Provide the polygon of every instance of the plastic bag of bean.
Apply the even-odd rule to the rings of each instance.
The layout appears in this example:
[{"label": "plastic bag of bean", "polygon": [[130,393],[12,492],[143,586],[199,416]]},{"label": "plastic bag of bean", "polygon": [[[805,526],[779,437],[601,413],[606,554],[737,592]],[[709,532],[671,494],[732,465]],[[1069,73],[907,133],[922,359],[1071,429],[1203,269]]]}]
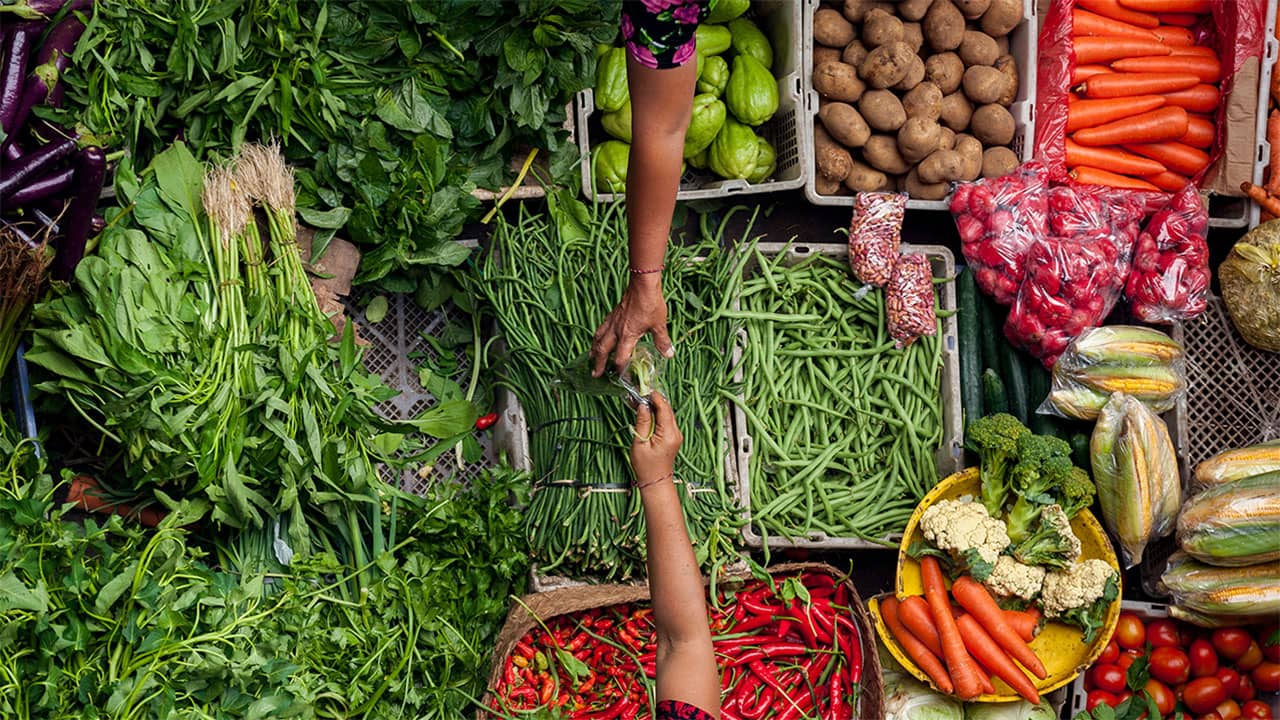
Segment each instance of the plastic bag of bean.
[{"label": "plastic bag of bean", "polygon": [[1138,237],[1132,271],[1127,278],[1126,291],[1134,317],[1145,322],[1167,324],[1198,315],[1206,309],[1210,278],[1206,237],[1208,216],[1195,185],[1190,185],[1174,195],[1166,206],[1154,214]]},{"label": "plastic bag of bean", "polygon": [[931,268],[927,258],[920,254],[909,254],[898,257],[890,280],[886,288],[887,328],[897,347],[906,348],[919,337],[937,334],[937,321]]},{"label": "plastic bag of bean", "polygon": [[854,207],[848,235],[850,264],[854,274],[860,282],[879,287],[885,286],[891,279],[899,251],[901,231],[908,197],[907,193],[887,193],[861,192],[855,198]]},{"label": "plastic bag of bean", "polygon": [[1006,305],[1013,303],[1025,273],[1024,264],[1028,252],[1036,240],[1048,234],[1047,174],[1043,165],[1030,161],[1008,175],[961,184],[953,194],[950,209],[962,242],[962,253],[973,270],[978,287],[997,302]]}]

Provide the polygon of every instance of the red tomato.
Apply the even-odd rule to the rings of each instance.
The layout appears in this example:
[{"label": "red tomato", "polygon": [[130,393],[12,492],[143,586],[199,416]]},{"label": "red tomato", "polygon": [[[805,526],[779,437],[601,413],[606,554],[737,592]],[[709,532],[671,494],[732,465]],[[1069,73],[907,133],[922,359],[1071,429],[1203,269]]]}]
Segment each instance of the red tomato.
[{"label": "red tomato", "polygon": [[1088,693],[1086,703],[1086,710],[1092,711],[1096,707],[1100,705],[1106,705],[1110,707],[1115,707],[1119,702],[1117,696],[1110,692],[1099,690],[1095,690]]},{"label": "red tomato", "polygon": [[1095,688],[1112,693],[1119,693],[1124,691],[1126,686],[1126,671],[1113,664],[1094,665],[1090,673]]},{"label": "red tomato", "polygon": [[1196,716],[1196,720],[1223,720],[1220,714],[1214,711],[1208,713]]},{"label": "red tomato", "polygon": [[1246,651],[1235,663],[1235,667],[1243,673],[1250,671],[1259,666],[1263,660],[1263,655],[1260,647],[1257,642],[1251,641]]},{"label": "red tomato", "polygon": [[1243,717],[1252,720],[1270,720],[1272,717],[1270,706],[1263,702],[1258,700],[1251,700],[1244,703],[1242,710]]},{"label": "red tomato", "polygon": [[1118,659],[1120,652],[1118,645],[1113,638],[1106,646],[1096,662],[1099,664],[1114,664]]},{"label": "red tomato", "polygon": [[1143,649],[1145,642],[1145,628],[1140,618],[1132,613],[1124,612],[1120,614],[1114,636],[1115,640],[1122,648],[1135,649]]},{"label": "red tomato", "polygon": [[1216,676],[1223,684],[1229,695],[1234,696],[1240,685],[1241,679],[1241,675],[1233,669],[1227,668],[1221,668],[1217,671]]},{"label": "red tomato", "polygon": [[1241,674],[1238,688],[1231,696],[1239,702],[1244,702],[1252,700],[1256,697],[1256,689],[1249,675],[1247,674]]},{"label": "red tomato", "polygon": [[1162,682],[1173,685],[1187,681],[1190,674],[1190,663],[1187,654],[1175,647],[1161,646],[1153,649],[1150,655],[1150,674]]},{"label": "red tomato", "polygon": [[1250,674],[1252,682],[1259,691],[1266,692],[1280,692],[1280,664],[1271,662],[1262,662],[1253,669]]},{"label": "red tomato", "polygon": [[1136,656],[1126,653],[1122,653],[1115,664],[1117,666],[1124,671],[1127,672],[1129,668],[1136,660]]},{"label": "red tomato", "polygon": [[1203,639],[1197,639],[1191,643],[1188,652],[1191,676],[1196,678],[1212,676],[1218,671],[1218,656],[1210,642]]},{"label": "red tomato", "polygon": [[1258,639],[1261,645],[1265,657],[1268,661],[1280,663],[1280,625],[1273,624],[1262,627],[1259,632]]},{"label": "red tomato", "polygon": [[1146,628],[1146,640],[1154,647],[1178,647],[1181,643],[1181,637],[1177,626],[1174,621],[1166,619],[1159,619],[1148,624]]},{"label": "red tomato", "polygon": [[1221,628],[1214,631],[1212,637],[1212,644],[1222,658],[1228,661],[1233,662],[1241,658],[1248,650],[1252,640],[1246,631],[1239,628]]},{"label": "red tomato", "polygon": [[1218,705],[1228,698],[1223,684],[1215,677],[1202,677],[1191,681],[1185,687],[1182,700],[1187,707],[1194,713],[1201,714],[1213,711]]},{"label": "red tomato", "polygon": [[1176,700],[1171,690],[1162,683],[1153,678],[1148,680],[1144,686],[1144,689],[1147,693],[1155,702],[1162,716],[1171,714],[1176,704]]},{"label": "red tomato", "polygon": [[1243,714],[1240,706],[1235,700],[1227,699],[1218,705],[1214,710],[1225,720],[1239,720]]}]

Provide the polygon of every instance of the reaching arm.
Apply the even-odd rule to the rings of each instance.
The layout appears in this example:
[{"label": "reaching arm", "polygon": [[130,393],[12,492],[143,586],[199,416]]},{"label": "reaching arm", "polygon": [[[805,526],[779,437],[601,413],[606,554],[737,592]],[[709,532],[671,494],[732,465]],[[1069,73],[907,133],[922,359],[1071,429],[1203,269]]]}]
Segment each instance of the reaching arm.
[{"label": "reaching arm", "polygon": [[708,621],[701,577],[686,529],[673,475],[674,459],[682,440],[669,401],[655,392],[652,413],[646,405],[639,408],[632,452],[633,464],[645,511],[649,579],[657,636],[657,701],[677,700],[692,704],[719,718],[720,685]]}]

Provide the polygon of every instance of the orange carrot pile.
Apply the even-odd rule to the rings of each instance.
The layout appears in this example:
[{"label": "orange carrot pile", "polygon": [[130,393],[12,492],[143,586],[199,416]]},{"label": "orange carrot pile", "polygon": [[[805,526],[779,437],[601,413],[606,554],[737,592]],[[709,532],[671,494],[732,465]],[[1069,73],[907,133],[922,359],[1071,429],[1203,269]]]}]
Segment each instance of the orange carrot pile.
[{"label": "orange carrot pile", "polygon": [[[1266,137],[1270,147],[1269,161],[1264,173],[1264,185],[1253,190],[1243,189],[1247,194],[1258,203],[1262,210],[1262,220],[1267,221],[1280,217],[1280,176],[1280,60],[1272,68],[1269,92],[1269,111],[1266,129]],[[1280,25],[1276,29],[1276,37],[1280,40]]]},{"label": "orange carrot pile", "polygon": [[[1221,99],[1218,85],[1223,75],[1221,60],[1213,47],[1197,46],[1191,29],[1211,13],[1211,0],[1077,0],[1072,14],[1075,63],[1072,81],[1075,94],[1068,103],[1066,165],[1077,182],[1153,191],[1175,192],[1206,168],[1218,132],[1213,117]],[[1280,102],[1280,85],[1272,83],[1273,100]],[[1280,117],[1272,123],[1280,134]]]}]

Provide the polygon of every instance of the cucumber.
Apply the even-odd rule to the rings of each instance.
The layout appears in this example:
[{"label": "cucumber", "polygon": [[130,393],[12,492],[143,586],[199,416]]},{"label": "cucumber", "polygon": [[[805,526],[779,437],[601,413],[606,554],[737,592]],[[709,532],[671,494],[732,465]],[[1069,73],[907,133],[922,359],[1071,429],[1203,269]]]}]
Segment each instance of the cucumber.
[{"label": "cucumber", "polygon": [[1040,363],[1031,363],[1028,369],[1028,395],[1030,416],[1029,421],[1029,427],[1033,433],[1041,435],[1051,435],[1066,439],[1066,434],[1054,420],[1051,416],[1037,413],[1036,408],[1047,398],[1051,388],[1051,375]]},{"label": "cucumber", "polygon": [[1091,468],[1090,437],[1083,433],[1074,433],[1069,440],[1072,450],[1072,461],[1077,466],[1087,470]]},{"label": "cucumber", "polygon": [[1004,385],[998,374],[992,368],[987,368],[982,375],[984,399],[984,404],[988,414],[1002,413],[1009,413],[1008,399]]},{"label": "cucumber", "polygon": [[960,371],[960,390],[965,426],[984,415],[982,399],[982,363],[978,289],[971,269],[966,267],[959,273],[956,284]]},{"label": "cucumber", "polygon": [[1002,376],[1008,395],[1010,411],[1015,417],[1025,425],[1029,422],[1030,416],[1028,379],[1030,368],[1030,358],[1006,341],[1003,349]]},{"label": "cucumber", "polygon": [[[983,368],[995,369],[998,373],[1001,366],[999,349],[1000,343],[1004,342],[1003,327],[1004,312],[996,303],[986,296],[982,296],[979,303],[980,309],[980,327]],[[992,412],[988,407],[988,415]]]}]

